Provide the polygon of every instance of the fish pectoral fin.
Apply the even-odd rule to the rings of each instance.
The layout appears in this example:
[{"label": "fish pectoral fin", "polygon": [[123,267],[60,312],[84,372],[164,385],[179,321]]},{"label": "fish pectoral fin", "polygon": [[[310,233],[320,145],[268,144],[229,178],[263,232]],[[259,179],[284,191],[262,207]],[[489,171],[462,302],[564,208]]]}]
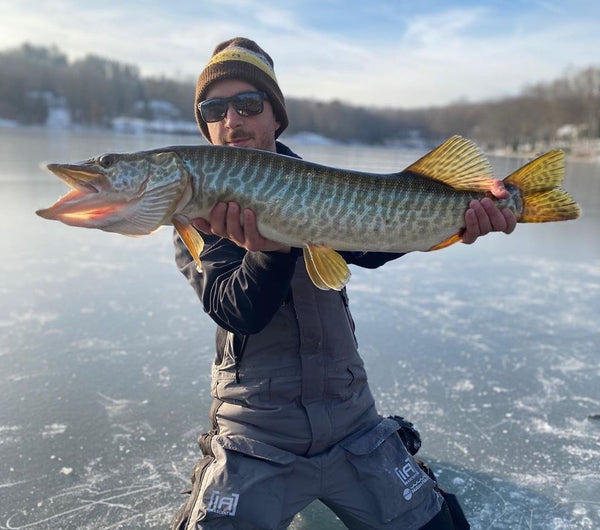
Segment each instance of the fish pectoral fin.
[{"label": "fish pectoral fin", "polygon": [[190,224],[187,218],[178,215],[173,217],[171,221],[174,227],[177,232],[196,263],[197,269],[200,273],[202,270],[202,264],[199,257],[204,247],[204,242],[202,237],[198,231]]},{"label": "fish pectoral fin", "polygon": [[429,251],[431,251],[440,250],[448,247],[458,242],[462,242],[462,238],[461,233],[458,233],[451,236],[445,240],[436,245],[429,249]]},{"label": "fish pectoral fin", "polygon": [[306,269],[311,280],[316,287],[322,290],[329,290],[330,288],[321,278],[321,277],[317,271],[313,260],[308,248],[304,248],[303,251]]},{"label": "fish pectoral fin", "polygon": [[350,272],[344,258],[336,251],[328,247],[309,244],[303,251],[306,266],[309,276],[317,288],[324,290],[332,289],[340,291],[348,281],[350,277]]},{"label": "fish pectoral fin", "polygon": [[493,174],[491,166],[483,151],[473,142],[460,136],[453,136],[442,144],[409,166],[405,170],[446,184],[457,190],[465,190],[483,192],[490,191],[493,183]]}]

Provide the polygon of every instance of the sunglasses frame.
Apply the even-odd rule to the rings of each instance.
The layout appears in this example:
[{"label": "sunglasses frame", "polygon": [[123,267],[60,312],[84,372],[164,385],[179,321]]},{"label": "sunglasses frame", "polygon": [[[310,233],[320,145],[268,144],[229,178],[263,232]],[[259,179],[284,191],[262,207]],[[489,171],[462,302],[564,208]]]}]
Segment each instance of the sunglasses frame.
[{"label": "sunglasses frame", "polygon": [[[213,123],[218,122],[224,119],[227,113],[230,104],[238,115],[245,117],[256,116],[262,113],[264,109],[264,101],[269,100],[267,92],[262,91],[245,91],[230,97],[219,98],[219,97],[207,99],[197,104],[197,108],[203,120],[207,123]],[[220,113],[218,118],[210,120],[206,119],[203,107],[205,104],[211,102],[217,102],[224,105],[224,110]],[[257,112],[248,112],[246,109],[242,108],[243,102],[239,99],[249,95],[257,95],[260,99],[260,110]]]}]

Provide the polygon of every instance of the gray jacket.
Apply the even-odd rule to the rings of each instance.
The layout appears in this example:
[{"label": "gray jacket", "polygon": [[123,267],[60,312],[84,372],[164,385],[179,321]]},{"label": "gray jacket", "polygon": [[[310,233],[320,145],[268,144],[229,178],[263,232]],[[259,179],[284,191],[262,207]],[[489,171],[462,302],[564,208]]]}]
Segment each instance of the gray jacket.
[{"label": "gray jacket", "polygon": [[[326,450],[353,433],[370,427],[379,421],[354,333],[354,325],[348,306],[346,291],[321,291],[314,286],[307,275],[300,249],[293,249],[291,254],[272,252],[247,252],[228,240],[205,235],[205,248],[201,256],[203,272],[199,273],[185,246],[175,237],[177,265],[199,295],[205,310],[217,324],[217,355],[213,365],[211,391],[214,401],[211,413],[211,434],[240,434],[300,455],[310,456]],[[399,256],[395,254],[342,252],[348,263],[373,268]],[[286,154],[294,154],[278,142],[278,150]]]}]

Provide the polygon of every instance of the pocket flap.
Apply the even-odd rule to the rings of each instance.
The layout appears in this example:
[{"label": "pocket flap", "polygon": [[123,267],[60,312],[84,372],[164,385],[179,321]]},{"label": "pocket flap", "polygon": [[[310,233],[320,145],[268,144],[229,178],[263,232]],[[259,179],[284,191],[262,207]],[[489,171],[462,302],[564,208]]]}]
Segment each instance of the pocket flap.
[{"label": "pocket flap", "polygon": [[213,437],[213,441],[225,449],[238,452],[259,459],[279,464],[289,464],[295,461],[296,458],[294,454],[264,443],[239,435],[233,435],[227,436],[217,435]]},{"label": "pocket flap", "polygon": [[340,445],[349,452],[356,455],[365,455],[370,453],[382,444],[391,434],[396,433],[399,427],[397,422],[389,418],[384,418],[381,422],[367,432],[353,436],[346,440],[340,442]]}]

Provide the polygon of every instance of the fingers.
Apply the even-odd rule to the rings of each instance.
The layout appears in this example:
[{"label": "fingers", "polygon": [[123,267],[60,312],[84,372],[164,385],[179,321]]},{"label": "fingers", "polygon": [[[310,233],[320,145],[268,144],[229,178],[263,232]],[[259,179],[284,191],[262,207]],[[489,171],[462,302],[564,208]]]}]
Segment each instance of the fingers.
[{"label": "fingers", "polygon": [[484,199],[471,201],[469,208],[465,214],[465,229],[462,235],[462,241],[468,245],[476,241],[478,237],[485,235],[491,232],[502,232],[509,234],[514,231],[517,221],[515,216],[512,211],[507,208],[499,209],[491,199],[487,198],[482,198]]},{"label": "fingers", "polygon": [[210,216],[210,220],[211,232],[216,235],[223,237],[227,237],[227,225],[226,221],[227,217],[228,203],[220,202],[215,205],[211,211]]},{"label": "fingers", "polygon": [[190,222],[197,230],[206,234],[208,234],[212,233],[211,231],[211,227],[210,223],[206,220],[202,218],[195,218],[190,221]]},{"label": "fingers", "polygon": [[[500,213],[491,200],[487,198],[485,198],[471,205],[471,208],[474,209],[479,229],[479,235],[485,235],[492,231],[492,226],[493,222],[491,217],[497,215],[503,220],[505,219]],[[497,210],[494,213],[493,210]]]},{"label": "fingers", "polygon": [[226,237],[228,238],[240,246],[245,246],[245,234],[240,217],[240,206],[234,202],[228,203],[225,217],[226,221]]},{"label": "fingers", "polygon": [[465,244],[471,244],[475,242],[479,234],[479,227],[476,214],[475,213],[474,208],[470,207],[465,213],[465,228],[461,236],[461,241]]},{"label": "fingers", "polygon": [[262,237],[258,230],[255,213],[251,210],[245,208],[244,213],[245,243],[245,249],[252,251],[262,250],[265,247],[266,239]]},{"label": "fingers", "polygon": [[506,224],[506,228],[503,233],[509,234],[513,232],[516,227],[517,219],[514,213],[508,208],[503,208],[501,212],[505,218]]},{"label": "fingers", "polygon": [[246,247],[246,238],[245,229],[240,215],[241,209],[238,203],[232,201],[227,203],[223,202],[217,203],[210,212],[210,233],[229,239],[241,247]]}]

